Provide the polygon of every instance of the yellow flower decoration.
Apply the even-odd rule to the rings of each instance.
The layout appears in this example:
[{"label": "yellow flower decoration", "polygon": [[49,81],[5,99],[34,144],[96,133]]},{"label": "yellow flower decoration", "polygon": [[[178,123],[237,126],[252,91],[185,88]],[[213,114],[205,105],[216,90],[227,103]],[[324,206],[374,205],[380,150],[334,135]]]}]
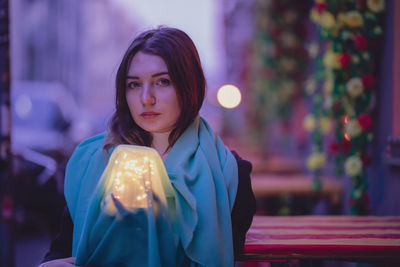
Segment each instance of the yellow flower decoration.
[{"label": "yellow flower decoration", "polygon": [[339,62],[340,54],[338,53],[334,53],[334,52],[330,50],[326,52],[323,59],[324,66],[328,68],[340,69],[341,67],[340,60]]},{"label": "yellow flower decoration", "polygon": [[353,55],[352,58],[352,62],[355,64],[359,64],[360,63],[360,59],[357,55]]},{"label": "yellow flower decoration", "polygon": [[373,29],[375,34],[382,34],[383,32],[381,27],[379,26],[375,26],[377,27],[373,27],[375,28]]},{"label": "yellow flower decoration", "polygon": [[342,66],[339,59],[340,59],[341,54],[339,53],[333,53],[333,67],[334,69],[338,69],[342,68]]},{"label": "yellow flower decoration", "polygon": [[334,55],[332,54],[335,54],[331,51],[328,51],[324,54],[323,61],[324,66],[328,68],[332,68],[333,66]]},{"label": "yellow flower decoration", "polygon": [[337,19],[337,26],[340,27],[341,27],[346,24],[346,14],[344,12],[340,12],[339,14],[338,12]]},{"label": "yellow flower decoration", "polygon": [[306,116],[303,122],[303,126],[306,130],[310,132],[314,130],[316,127],[316,121],[315,117],[311,114],[310,114]]},{"label": "yellow flower decoration", "polygon": [[335,24],[335,18],[333,14],[329,12],[323,12],[320,17],[319,19],[319,23],[325,28],[327,29],[331,29]]},{"label": "yellow flower decoration", "polygon": [[360,125],[356,119],[351,119],[345,126],[345,130],[347,134],[351,137],[355,137],[359,136],[362,132],[362,129]]},{"label": "yellow flower decoration", "polygon": [[312,171],[318,169],[322,168],[326,163],[326,157],[324,153],[318,152],[316,152],[314,153],[308,157],[307,162],[307,168]]},{"label": "yellow flower decoration", "polygon": [[345,171],[348,176],[355,176],[361,174],[362,168],[362,163],[361,159],[357,156],[352,156],[348,158],[345,163]]},{"label": "yellow flower decoration", "polygon": [[311,20],[318,24],[320,22],[320,18],[321,16],[315,8],[312,8],[310,12],[310,16]]},{"label": "yellow flower decoration", "polygon": [[385,1],[383,0],[367,0],[367,7],[372,11],[376,13],[382,12],[384,10],[385,6]]},{"label": "yellow flower decoration", "polygon": [[325,134],[330,132],[332,128],[332,124],[330,118],[326,117],[321,117],[319,121],[319,125],[322,132],[325,133]]},{"label": "yellow flower decoration", "polygon": [[362,55],[362,56],[365,60],[369,60],[370,58],[370,54],[368,52],[364,52]]},{"label": "yellow flower decoration", "polygon": [[359,77],[356,77],[351,79],[347,82],[346,87],[347,91],[351,97],[356,97],[360,96],[363,92],[364,91],[364,87],[362,81]]},{"label": "yellow flower decoration", "polygon": [[328,95],[332,93],[334,85],[333,80],[331,79],[326,79],[323,86],[324,93]]},{"label": "yellow flower decoration", "polygon": [[351,11],[346,13],[345,21],[348,26],[352,28],[354,28],[362,26],[364,22],[362,17],[360,13],[357,11]]}]

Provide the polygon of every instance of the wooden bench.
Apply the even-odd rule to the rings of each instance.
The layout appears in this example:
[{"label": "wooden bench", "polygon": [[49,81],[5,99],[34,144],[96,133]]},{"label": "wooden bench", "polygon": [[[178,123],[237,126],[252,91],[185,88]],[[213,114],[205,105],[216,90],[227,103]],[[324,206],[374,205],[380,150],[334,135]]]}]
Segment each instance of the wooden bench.
[{"label": "wooden bench", "polygon": [[318,192],[314,192],[312,189],[312,180],[310,176],[306,174],[283,175],[277,174],[259,173],[261,174],[253,174],[251,179],[253,191],[256,197],[272,197],[281,196],[285,194],[296,196],[327,196],[333,205],[340,203],[343,187],[343,183],[341,179],[329,178],[326,177],[322,178],[322,189]]}]

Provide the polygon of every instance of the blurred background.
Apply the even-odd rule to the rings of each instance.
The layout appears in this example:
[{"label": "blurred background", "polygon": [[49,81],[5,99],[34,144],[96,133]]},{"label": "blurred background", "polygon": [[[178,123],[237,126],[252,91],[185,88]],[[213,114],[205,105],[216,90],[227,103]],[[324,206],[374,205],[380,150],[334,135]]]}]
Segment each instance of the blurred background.
[{"label": "blurred background", "polygon": [[0,0],[0,113],[1,153],[0,175],[0,266],[38,266],[58,229],[59,219],[64,206],[63,187],[65,166],[76,145],[86,138],[105,130],[114,108],[114,81],[117,68],[125,50],[136,35],[144,30],[163,25],[180,28],[192,38],[198,49],[207,80],[207,95],[201,114],[221,136],[227,145],[253,164],[252,182],[257,201],[257,213],[267,215],[351,214],[358,215],[400,215],[399,139],[400,135],[399,22],[394,19],[400,15],[394,0],[315,0],[171,0],[167,1],[155,0]]}]

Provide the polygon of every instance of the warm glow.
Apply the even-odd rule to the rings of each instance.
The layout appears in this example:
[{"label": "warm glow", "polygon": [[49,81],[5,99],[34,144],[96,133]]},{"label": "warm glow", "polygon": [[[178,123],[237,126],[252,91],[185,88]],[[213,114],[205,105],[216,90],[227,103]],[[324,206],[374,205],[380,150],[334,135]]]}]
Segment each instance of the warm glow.
[{"label": "warm glow", "polygon": [[240,104],[241,100],[241,95],[240,91],[236,86],[232,85],[224,85],[218,90],[217,97],[219,104],[225,108],[231,109],[236,107]]},{"label": "warm glow", "polygon": [[349,121],[349,117],[350,116],[346,115],[344,117],[344,122],[346,125]]},{"label": "warm glow", "polygon": [[[164,167],[162,160],[156,151],[150,148],[130,145],[119,145],[113,152],[103,174],[101,179],[105,179],[105,193],[102,205],[106,214],[113,216],[122,209],[133,211],[139,208],[149,208],[153,206],[154,196],[157,196],[157,200],[167,206],[166,193],[170,196],[174,195],[172,187],[168,188],[169,177]],[[168,191],[164,191],[166,187]]]},{"label": "warm glow", "polygon": [[122,156],[119,156],[119,160],[114,161],[115,174],[114,181],[112,188],[112,193],[115,198],[119,199],[124,206],[128,208],[136,208],[140,207],[144,208],[148,205],[147,201],[148,193],[151,189],[150,188],[151,184],[149,180],[150,178],[148,174],[149,172],[154,176],[153,163],[147,156],[133,158],[127,155],[127,153],[123,153]]},{"label": "warm glow", "polygon": [[[345,126],[349,121],[349,116],[347,115],[345,115],[343,119]],[[349,134],[345,132],[344,134],[344,138],[348,141],[350,141],[350,136]]]}]

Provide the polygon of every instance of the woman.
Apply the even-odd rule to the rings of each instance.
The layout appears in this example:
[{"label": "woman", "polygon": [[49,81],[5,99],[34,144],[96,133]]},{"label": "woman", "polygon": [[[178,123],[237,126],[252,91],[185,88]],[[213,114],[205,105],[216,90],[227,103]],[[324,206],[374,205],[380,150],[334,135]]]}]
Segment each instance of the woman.
[{"label": "woman", "polygon": [[77,251],[78,243],[84,227],[85,215],[89,209],[90,195],[105,167],[104,159],[108,160],[110,153],[117,145],[126,144],[145,146],[154,148],[162,158],[175,194],[177,224],[172,233],[177,237],[176,252],[177,250],[176,266],[233,266],[234,253],[237,257],[243,247],[245,235],[251,223],[255,210],[255,202],[250,183],[251,164],[228,150],[204,120],[198,116],[205,94],[205,80],[197,51],[191,39],[184,32],[173,28],[162,27],[144,32],[134,40],[124,55],[116,76],[116,110],[110,122],[108,132],[88,139],[77,147],[68,164],[66,172],[65,195],[68,207],[65,213],[61,234],[52,242],[50,251],[45,258],[43,266],[73,266]]}]

